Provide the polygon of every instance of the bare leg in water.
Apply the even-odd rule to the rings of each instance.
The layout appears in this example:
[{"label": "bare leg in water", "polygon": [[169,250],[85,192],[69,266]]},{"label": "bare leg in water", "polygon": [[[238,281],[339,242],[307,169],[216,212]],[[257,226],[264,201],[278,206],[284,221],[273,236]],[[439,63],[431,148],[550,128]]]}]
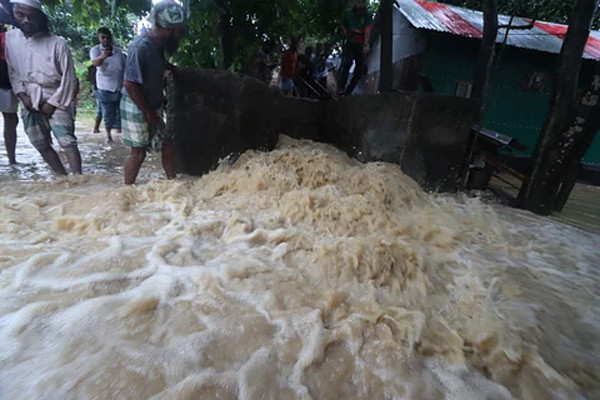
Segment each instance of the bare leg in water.
[{"label": "bare leg in water", "polygon": [[132,147],[131,150],[130,156],[125,165],[124,170],[124,184],[129,185],[134,184],[138,174],[141,166],[145,159],[146,155],[146,147]]},{"label": "bare leg in water", "polygon": [[16,164],[16,149],[17,133],[16,131],[18,123],[18,118],[16,113],[3,113],[4,127],[4,138],[7,155],[9,160],[9,164]]},{"label": "bare leg in water", "polygon": [[176,176],[177,168],[175,147],[172,140],[164,140],[162,146],[162,163],[167,179],[174,179]]},{"label": "bare leg in water", "polygon": [[95,119],[94,130],[93,128],[93,133],[100,133],[100,125],[102,120],[102,116],[101,114],[99,115],[97,114]]},{"label": "bare leg in water", "polygon": [[66,176],[67,172],[62,164],[58,155],[55,150],[51,147],[49,142],[46,148],[40,149],[38,147],[38,151],[51,168],[56,174]]},{"label": "bare leg in water", "polygon": [[75,174],[82,174],[81,159],[80,153],[77,146],[74,147],[64,148],[65,153],[67,157],[68,162],[72,172]]},{"label": "bare leg in water", "polygon": [[[130,156],[125,165],[124,183],[128,185],[134,184],[139,173],[140,168],[144,161],[146,156],[146,147],[135,147],[131,149]],[[162,145],[162,163],[167,179],[175,179],[177,169],[176,162],[176,157],[175,148],[172,140],[165,140]]]}]

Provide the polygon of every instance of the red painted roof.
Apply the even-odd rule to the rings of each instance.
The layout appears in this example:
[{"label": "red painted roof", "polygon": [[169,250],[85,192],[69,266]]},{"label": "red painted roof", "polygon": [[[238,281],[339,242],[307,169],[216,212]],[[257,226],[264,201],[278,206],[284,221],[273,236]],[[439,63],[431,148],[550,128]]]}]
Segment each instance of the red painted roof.
[{"label": "red painted roof", "polygon": [[[481,38],[483,29],[483,14],[478,11],[422,0],[397,0],[398,5],[396,6],[415,28],[434,30],[472,38]],[[519,30],[510,30],[508,35],[507,44],[512,46],[559,54],[568,25],[540,21],[536,21],[531,29]],[[583,58],[600,60],[600,31],[591,31],[586,45]],[[531,20],[526,18],[514,17],[513,26],[522,26],[530,24]],[[505,15],[499,15],[499,25],[508,25],[510,17]],[[505,29],[499,29],[497,42],[503,42],[505,35]]]},{"label": "red painted roof", "polygon": [[[549,34],[553,35],[563,41],[568,30],[568,26],[560,24],[544,22],[542,21],[537,21],[533,23],[537,27],[541,29]],[[600,59],[600,40],[590,35],[588,38],[584,51],[594,59]]]}]

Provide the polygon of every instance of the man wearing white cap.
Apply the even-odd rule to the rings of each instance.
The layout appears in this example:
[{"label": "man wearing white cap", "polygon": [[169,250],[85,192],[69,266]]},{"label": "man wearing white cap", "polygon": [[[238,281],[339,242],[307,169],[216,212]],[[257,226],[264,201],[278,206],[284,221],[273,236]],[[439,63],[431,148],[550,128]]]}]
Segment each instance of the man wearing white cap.
[{"label": "man wearing white cap", "polygon": [[50,134],[53,133],[58,143],[63,149],[73,173],[81,174],[81,159],[74,131],[74,104],[77,88],[77,83],[71,53],[65,41],[50,32],[47,16],[43,12],[40,0],[11,0],[14,16],[20,30],[14,29],[7,33],[6,56],[11,84],[13,89],[23,106],[22,115],[25,130],[31,142],[56,174],[63,175],[67,173],[56,152],[52,147]]}]

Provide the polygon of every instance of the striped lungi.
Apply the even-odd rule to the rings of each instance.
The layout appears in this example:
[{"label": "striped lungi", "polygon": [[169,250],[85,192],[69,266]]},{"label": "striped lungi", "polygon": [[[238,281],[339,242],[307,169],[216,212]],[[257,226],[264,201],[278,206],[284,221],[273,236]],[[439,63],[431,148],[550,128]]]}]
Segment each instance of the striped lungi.
[{"label": "striped lungi", "polygon": [[38,150],[46,148],[50,145],[50,133],[53,133],[59,145],[63,148],[77,147],[77,139],[75,135],[74,116],[74,107],[69,107],[68,111],[56,108],[51,117],[48,117],[39,112],[31,112],[24,108],[22,110],[21,115],[24,125],[24,129],[32,145]]},{"label": "striped lungi", "polygon": [[[131,99],[127,94],[124,94],[121,100],[120,107],[123,145],[130,147],[144,147],[150,150],[161,151],[163,141],[173,139],[167,132],[164,121],[158,126],[150,128],[143,113]],[[163,112],[161,108],[157,112],[162,121]]]}]

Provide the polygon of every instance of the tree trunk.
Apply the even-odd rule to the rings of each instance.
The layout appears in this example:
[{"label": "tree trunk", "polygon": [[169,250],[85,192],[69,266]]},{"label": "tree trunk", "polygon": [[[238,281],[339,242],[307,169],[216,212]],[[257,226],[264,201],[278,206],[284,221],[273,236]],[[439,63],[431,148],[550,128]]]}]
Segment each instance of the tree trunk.
[{"label": "tree trunk", "polygon": [[[483,35],[481,42],[472,86],[471,97],[479,102],[479,110],[475,120],[478,125],[482,125],[484,116],[484,101],[489,79],[489,73],[493,64],[495,53],[495,46],[498,30],[498,23],[497,0],[484,0],[483,5],[483,20],[484,24]],[[460,169],[459,178],[466,187],[469,171],[469,167],[473,160],[478,135],[474,134],[468,145],[467,154]]]},{"label": "tree trunk", "polygon": [[379,92],[390,91],[393,87],[393,60],[392,56],[393,48],[393,0],[382,0],[380,7],[380,32],[381,42],[380,65]]},{"label": "tree trunk", "polygon": [[231,7],[228,0],[214,0],[218,10],[217,33],[218,33],[221,50],[221,65],[222,69],[228,69],[231,67],[233,60],[233,36],[231,22]]},{"label": "tree trunk", "polygon": [[[548,114],[534,151],[532,171],[527,175],[518,197],[519,206],[537,213],[548,214],[552,212],[556,198],[558,187],[551,188],[549,185],[561,183],[554,177],[550,177],[551,164],[555,161],[550,154],[550,148],[555,148],[573,117],[578,79],[582,56],[589,34],[591,23],[598,0],[577,0],[570,17],[569,28],[563,43],[559,57],[557,75],[550,106]],[[552,198],[546,197],[549,193],[553,193]],[[566,169],[561,171],[566,174]]]},{"label": "tree trunk", "polygon": [[481,102],[481,108],[483,109],[484,98],[488,83],[490,71],[493,63],[495,51],[495,44],[498,28],[497,0],[485,0],[483,4],[484,26],[484,30],[474,76],[471,97],[477,99]]},{"label": "tree trunk", "polygon": [[[563,178],[554,203],[554,211],[560,212],[564,207],[574,186],[582,159],[592,143],[597,132],[600,128],[600,102],[598,99],[600,96],[600,64],[598,64],[594,81],[586,94],[582,100],[593,104],[586,111],[586,124],[572,147],[571,154],[568,161],[570,165],[566,165],[566,171]],[[597,104],[593,105],[594,101]]]},{"label": "tree trunk", "polygon": [[560,137],[557,141],[553,142],[549,147],[545,158],[546,162],[540,169],[540,175],[544,177],[542,184],[538,186],[536,196],[538,200],[537,204],[530,210],[540,214],[547,215],[558,208],[562,209],[575,182],[576,174],[579,165],[600,126],[600,71],[598,71],[590,87],[582,97],[578,103],[575,116],[571,125]]},{"label": "tree trunk", "polygon": [[580,161],[572,163],[568,168],[564,179],[555,201],[554,211],[558,212],[562,212],[563,209],[567,202],[571,192],[575,185],[580,168]]}]

